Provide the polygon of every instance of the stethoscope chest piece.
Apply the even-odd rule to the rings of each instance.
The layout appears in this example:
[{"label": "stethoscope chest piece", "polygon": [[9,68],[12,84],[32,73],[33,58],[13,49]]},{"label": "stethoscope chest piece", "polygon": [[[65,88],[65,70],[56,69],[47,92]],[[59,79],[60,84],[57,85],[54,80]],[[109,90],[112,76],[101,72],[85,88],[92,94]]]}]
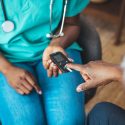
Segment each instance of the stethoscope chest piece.
[{"label": "stethoscope chest piece", "polygon": [[12,32],[14,29],[14,23],[12,21],[6,20],[7,21],[3,22],[2,27],[3,31],[7,33]]}]

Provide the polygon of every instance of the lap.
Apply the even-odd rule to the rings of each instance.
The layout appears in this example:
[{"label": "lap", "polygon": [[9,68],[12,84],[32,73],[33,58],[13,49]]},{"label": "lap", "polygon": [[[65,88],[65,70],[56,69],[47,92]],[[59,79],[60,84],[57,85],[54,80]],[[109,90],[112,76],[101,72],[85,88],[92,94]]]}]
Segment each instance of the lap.
[{"label": "lap", "polygon": [[[75,124],[83,125],[84,123],[84,110],[82,110],[84,105],[84,94],[82,93],[77,93],[76,90],[77,85],[83,82],[83,80],[81,76],[78,72],[73,71],[72,73],[67,73],[60,75],[56,78],[55,77],[49,78],[48,79],[47,74],[42,65],[41,62],[37,65],[37,69],[36,70],[38,75],[39,83],[41,84],[43,92],[43,96],[44,100],[45,108],[46,111],[49,124],[50,125],[65,125],[77,125]],[[71,51],[67,51],[67,52],[69,56],[70,57],[74,59],[75,63],[82,63],[81,60],[80,52],[73,50],[69,50]],[[53,117],[54,116],[56,117]]]},{"label": "lap", "polygon": [[[54,78],[48,78],[47,75],[46,70],[42,67],[42,62],[38,61],[40,62],[36,65],[33,66],[36,67],[35,73],[34,70],[30,66],[23,63],[24,64],[15,64],[18,66],[27,70],[33,74],[38,78],[39,83],[41,86],[43,91],[43,95],[41,98],[34,90],[30,95],[24,96],[23,96],[17,93],[16,92],[13,88],[11,88],[7,81],[5,77],[1,72],[0,75],[0,84],[1,82],[0,91],[0,100],[2,100],[0,103],[0,113],[0,117],[2,120],[2,124],[5,125],[10,125],[10,123],[14,125],[18,124],[19,125],[33,125],[37,124],[38,125],[42,123],[45,125],[44,122],[44,116],[46,114],[48,124],[51,125],[77,125],[75,124],[83,125],[84,123],[84,110],[82,110],[84,105],[84,94],[82,93],[77,93],[76,90],[77,85],[83,82],[83,80],[81,76],[78,72],[67,73],[59,76],[60,77]],[[67,51],[69,57],[74,59],[76,63],[81,63],[81,59],[80,52],[73,50],[69,50],[71,51]],[[44,114],[42,104],[42,97],[44,102],[45,114]],[[8,116],[8,120],[6,120],[6,116]]]},{"label": "lap", "polygon": [[[0,85],[1,83],[0,90],[0,120],[2,121],[2,125],[11,125],[9,124],[16,125],[37,125],[41,125],[42,122],[43,124],[43,119],[44,119],[42,106],[41,101],[37,93],[34,91],[29,95],[24,95],[24,96],[17,93],[9,84],[5,76],[1,73],[0,74]],[[23,64],[19,65],[18,63],[18,66],[27,70],[33,73],[33,70],[29,67]]]}]

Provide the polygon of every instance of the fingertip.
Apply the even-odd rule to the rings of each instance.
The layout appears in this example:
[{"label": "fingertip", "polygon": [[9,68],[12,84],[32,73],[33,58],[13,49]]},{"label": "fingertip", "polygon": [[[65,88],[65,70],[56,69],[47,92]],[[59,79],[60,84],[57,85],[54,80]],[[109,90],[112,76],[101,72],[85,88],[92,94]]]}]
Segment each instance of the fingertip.
[{"label": "fingertip", "polygon": [[78,86],[76,89],[77,92],[82,92],[84,90],[80,87],[82,86]]},{"label": "fingertip", "polygon": [[68,58],[70,62],[74,63],[73,62],[75,61],[71,58]]},{"label": "fingertip", "polygon": [[66,67],[72,68],[72,63],[69,63],[65,65],[68,66]]},{"label": "fingertip", "polygon": [[48,77],[51,78],[53,76],[50,74],[48,74]]},{"label": "fingertip", "polygon": [[47,74],[49,78],[51,78],[53,74],[52,75],[52,70],[50,73],[48,70]]},{"label": "fingertip", "polygon": [[23,92],[19,92],[20,95],[24,95],[24,93]]},{"label": "fingertip", "polygon": [[42,95],[42,92],[40,88],[37,88],[36,91],[39,95]]},{"label": "fingertip", "polygon": [[44,67],[47,71],[49,68],[49,66],[45,65]]},{"label": "fingertip", "polygon": [[36,84],[34,87],[35,91],[39,94],[43,93],[42,92],[40,87]]},{"label": "fingertip", "polygon": [[40,95],[42,95],[42,91],[40,91],[36,92]]}]

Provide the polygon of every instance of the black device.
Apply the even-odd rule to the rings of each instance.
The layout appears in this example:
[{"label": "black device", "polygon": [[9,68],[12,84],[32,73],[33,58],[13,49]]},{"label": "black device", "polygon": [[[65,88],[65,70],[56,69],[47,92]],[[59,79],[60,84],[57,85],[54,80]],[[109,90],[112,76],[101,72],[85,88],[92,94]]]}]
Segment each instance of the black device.
[{"label": "black device", "polygon": [[57,53],[52,53],[50,56],[51,59],[54,64],[57,65],[58,68],[64,73],[68,72],[72,72],[72,70],[70,68],[66,67],[66,64],[71,63],[71,62],[64,54],[60,52],[55,52]]}]

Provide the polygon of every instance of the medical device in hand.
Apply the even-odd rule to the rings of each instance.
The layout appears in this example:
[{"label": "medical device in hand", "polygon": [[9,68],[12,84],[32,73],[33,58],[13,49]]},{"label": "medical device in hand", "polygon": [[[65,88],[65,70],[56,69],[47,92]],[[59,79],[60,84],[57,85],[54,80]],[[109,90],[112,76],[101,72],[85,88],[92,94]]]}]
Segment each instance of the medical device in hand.
[{"label": "medical device in hand", "polygon": [[54,64],[64,73],[68,72],[72,72],[72,70],[70,68],[66,67],[66,63],[67,64],[72,62],[70,61],[69,60],[65,55],[60,52],[55,52],[57,53],[52,53],[50,56],[51,59]]}]

